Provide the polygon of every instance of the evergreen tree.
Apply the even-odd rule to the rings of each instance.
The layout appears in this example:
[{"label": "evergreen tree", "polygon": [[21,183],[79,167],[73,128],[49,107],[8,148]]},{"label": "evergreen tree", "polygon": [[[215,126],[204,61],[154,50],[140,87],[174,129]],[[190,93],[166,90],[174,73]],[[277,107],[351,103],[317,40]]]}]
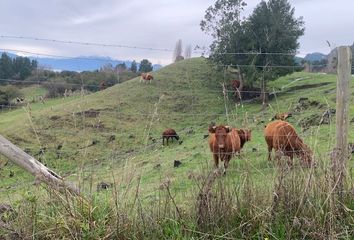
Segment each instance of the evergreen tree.
[{"label": "evergreen tree", "polygon": [[173,62],[177,62],[182,60],[184,59],[182,55],[182,41],[180,38],[176,43],[175,50],[174,48],[173,60],[172,58]]},{"label": "evergreen tree", "polygon": [[139,71],[140,72],[149,72],[153,70],[152,63],[147,60],[148,59],[144,59],[140,62]]},{"label": "evergreen tree", "polygon": [[135,60],[133,60],[133,62],[131,64],[130,70],[135,73],[136,71],[137,73],[137,64]]},{"label": "evergreen tree", "polygon": [[[292,72],[294,68],[278,67],[271,66],[291,66],[296,65],[294,57],[299,46],[298,40],[304,33],[303,22],[302,18],[295,19],[294,14],[295,10],[291,6],[288,0],[275,0],[263,1],[257,5],[252,14],[244,20],[240,20],[240,13],[245,5],[244,1],[238,0],[218,0],[215,5],[209,8],[206,12],[205,18],[201,23],[202,30],[212,35],[215,39],[211,47],[211,58],[216,62],[228,65],[248,65],[240,68],[241,73],[245,74],[248,86],[258,81],[263,92],[262,99],[265,104],[267,100],[265,93],[267,82]],[[251,51],[255,54],[224,54],[227,53],[250,53]]]},{"label": "evergreen tree", "polygon": [[0,60],[0,78],[5,79],[11,78],[13,75],[13,71],[12,60],[6,53],[2,53]]}]

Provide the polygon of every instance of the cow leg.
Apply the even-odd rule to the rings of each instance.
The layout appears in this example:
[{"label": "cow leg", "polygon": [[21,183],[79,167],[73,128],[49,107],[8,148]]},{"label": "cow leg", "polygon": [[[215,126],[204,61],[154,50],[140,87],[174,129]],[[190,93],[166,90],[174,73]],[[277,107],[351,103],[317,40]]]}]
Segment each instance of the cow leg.
[{"label": "cow leg", "polygon": [[229,162],[231,158],[231,154],[230,156],[227,156],[229,155],[225,156],[224,163],[224,167],[223,174],[226,175],[226,169],[228,168]]},{"label": "cow leg", "polygon": [[219,166],[219,158],[217,154],[213,154],[214,164],[214,166],[217,170]]},{"label": "cow leg", "polygon": [[268,146],[268,161],[269,161],[273,160],[271,158],[272,147]]},{"label": "cow leg", "polygon": [[163,137],[162,136],[163,144],[164,145],[165,138]]}]

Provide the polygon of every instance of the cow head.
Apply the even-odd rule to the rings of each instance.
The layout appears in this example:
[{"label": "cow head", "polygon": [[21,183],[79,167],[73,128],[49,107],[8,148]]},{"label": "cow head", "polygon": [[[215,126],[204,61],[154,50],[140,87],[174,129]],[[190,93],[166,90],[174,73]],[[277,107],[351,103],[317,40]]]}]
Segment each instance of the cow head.
[{"label": "cow head", "polygon": [[226,139],[228,134],[231,130],[231,127],[229,126],[225,126],[222,125],[218,126],[213,126],[209,128],[209,132],[215,134],[216,141],[216,145],[221,149],[224,149],[226,144]]}]

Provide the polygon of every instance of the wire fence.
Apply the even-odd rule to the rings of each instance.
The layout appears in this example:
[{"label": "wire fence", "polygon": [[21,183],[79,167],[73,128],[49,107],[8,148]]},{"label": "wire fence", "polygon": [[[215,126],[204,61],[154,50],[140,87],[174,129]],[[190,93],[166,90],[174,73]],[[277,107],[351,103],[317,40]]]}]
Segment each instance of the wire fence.
[{"label": "wire fence", "polygon": [[[143,133],[131,139],[134,146],[140,146],[139,150],[119,154],[120,150],[115,147],[110,148],[110,156],[102,157],[101,163],[110,166],[110,171],[115,172],[119,169],[131,168],[136,170],[138,176],[147,175],[158,172],[157,168],[151,168],[145,171],[141,166],[145,160],[133,161],[143,155],[152,154],[151,151],[159,151],[167,148],[161,146],[161,138],[155,139],[155,143],[148,137],[155,136],[160,136],[160,133],[152,133],[160,124],[157,119],[161,117],[188,117],[194,122],[193,126],[198,126],[199,117],[210,117],[216,120],[226,119],[229,124],[239,119],[250,125],[256,124],[253,117],[247,115],[248,113],[236,105],[236,109],[231,109],[230,103],[234,104],[234,99],[228,95],[236,91],[229,86],[203,90],[198,89],[190,82],[190,69],[186,69],[187,89],[183,90],[173,89],[163,89],[161,85],[153,92],[159,96],[158,101],[151,103],[152,109],[136,109],[132,103],[129,107],[138,112],[128,113],[122,111],[120,105],[121,100],[117,100],[116,109],[99,109],[99,113],[93,118],[85,117],[86,108],[80,107],[75,111],[64,110],[62,111],[72,118],[66,118],[64,126],[52,129],[42,129],[34,124],[29,128],[38,135],[45,134],[54,136],[59,132],[69,138],[79,132],[86,136],[90,134],[96,134],[108,138],[113,135],[117,138],[126,137],[130,134],[118,127],[112,128],[107,131],[96,128],[98,132],[92,132],[96,127],[88,128],[83,125],[92,124],[92,120],[99,119],[101,114],[113,114],[118,120],[122,117],[140,117],[145,123]],[[198,94],[215,94],[220,97],[224,107],[223,111],[210,113],[199,110],[206,105],[198,103],[198,99],[192,98],[186,109],[191,112],[183,112],[163,113],[158,110],[162,100],[162,96],[167,93],[182,94],[186,96],[194,96]],[[75,150],[67,149],[64,142],[64,149],[55,148],[52,142],[41,142],[39,137],[39,146],[25,146],[24,148],[38,156],[43,156],[46,163],[45,157],[47,153],[60,154],[72,154],[77,151],[81,158],[90,157],[90,148],[95,145],[83,144]],[[118,48],[128,48],[142,50],[173,52],[173,49],[143,47],[114,44],[107,44],[87,42],[70,41],[53,39],[16,36],[0,35],[1,39],[15,39],[70,44]],[[184,130],[184,140],[191,136],[198,136],[200,143],[207,147],[199,153],[201,159],[205,159],[204,165],[210,165],[211,159],[211,153],[206,144],[208,132],[204,125],[196,128],[198,132],[189,134]],[[80,173],[89,173],[98,178],[107,178],[107,170],[98,168],[99,164],[93,160],[93,163],[78,163],[76,173],[67,175],[76,175]],[[268,152],[265,145],[254,145],[249,148],[247,143],[245,149],[241,149],[241,155],[251,155],[266,159]],[[80,60],[97,60],[105,62],[111,61],[99,58],[71,57],[46,54],[15,49],[0,49],[6,51],[21,52],[38,56],[42,56]],[[269,95],[291,94],[304,93],[302,89],[293,90],[287,84],[281,90],[265,91]],[[229,66],[267,68],[283,68],[300,69],[304,66],[272,65],[263,66],[245,65],[220,65],[216,65],[224,68]],[[33,81],[24,81],[13,79],[1,78],[0,82],[34,84],[40,88],[45,82]],[[225,55],[293,55],[297,53],[264,53],[251,52],[247,53],[221,53]],[[254,171],[263,175],[263,170],[277,168],[273,165],[261,167],[248,159],[247,162]],[[5,192],[11,189],[25,188],[31,186],[32,182],[22,182],[0,189],[0,192]],[[11,110],[19,106],[28,113],[31,102],[14,105],[0,105],[1,109]],[[85,78],[81,83],[66,83],[70,86],[93,87],[99,88],[99,84],[85,84]],[[81,124],[82,128],[75,132],[69,130],[72,124]],[[240,90],[239,93],[253,93],[260,94],[265,92],[254,90]],[[82,95],[74,100],[79,104],[87,101]],[[320,89],[307,89],[311,94],[324,92]],[[316,139],[316,144],[332,142],[325,139]],[[218,82],[230,83],[224,71],[224,79]],[[162,82],[166,76],[161,76],[153,80]],[[259,122],[267,123],[269,119],[263,116]],[[243,173],[243,170],[235,169],[228,169],[228,171]],[[293,151],[298,154],[306,151],[301,149]],[[311,66],[326,67],[322,63]],[[79,118],[85,119],[80,123],[75,123]],[[316,132],[310,135],[316,137],[318,133]],[[191,154],[190,149],[183,154]],[[329,155],[330,151],[320,154]],[[134,94],[133,88],[129,94]],[[278,111],[272,109],[273,114]],[[55,82],[51,84],[61,84]]]}]

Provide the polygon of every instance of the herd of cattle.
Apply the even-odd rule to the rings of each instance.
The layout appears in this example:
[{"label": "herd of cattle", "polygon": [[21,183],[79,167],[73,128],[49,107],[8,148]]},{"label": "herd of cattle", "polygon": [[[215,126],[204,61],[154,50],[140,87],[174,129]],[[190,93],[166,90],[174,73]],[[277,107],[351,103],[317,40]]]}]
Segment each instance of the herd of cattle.
[{"label": "herd of cattle", "polygon": [[[275,159],[280,160],[281,155],[289,157],[288,163],[291,167],[294,156],[296,156],[301,159],[303,163],[310,167],[312,163],[313,153],[297,134],[293,126],[285,120],[293,115],[288,112],[285,113],[279,113],[274,116],[269,124],[265,126],[264,135],[268,148],[268,160],[272,160],[271,155],[273,148],[275,151]],[[242,129],[232,128],[229,126],[221,125],[217,126],[214,124],[209,127],[209,146],[213,156],[215,168],[219,169],[219,161],[223,161],[224,163],[223,173],[225,174],[229,164],[230,159],[237,154],[239,155],[241,150],[246,142],[251,141],[251,130],[247,129]],[[162,143],[168,145],[169,139],[179,141],[180,138],[174,129],[168,127],[162,134]],[[150,82],[150,84],[153,77],[151,73],[142,73],[141,76],[140,81]],[[237,79],[231,82],[232,87],[235,91],[240,87],[240,83]]]},{"label": "herd of cattle", "polygon": [[[276,114],[270,123],[265,126],[264,131],[264,137],[268,147],[268,160],[271,160],[272,150],[275,149],[275,159],[280,160],[281,156],[285,156],[289,157],[288,163],[291,167],[294,156],[297,156],[308,167],[312,165],[313,154],[311,150],[297,134],[293,126],[284,119],[291,117],[291,113],[283,113],[281,114]],[[237,154],[239,155],[241,150],[246,142],[251,141],[251,130],[247,129],[242,129],[232,128],[229,126],[221,125],[217,126],[214,124],[209,127],[209,146],[213,156],[215,168],[219,169],[219,161],[224,161],[223,173],[225,174],[229,164],[230,159]],[[168,139],[174,139],[179,140],[179,136],[174,129],[168,128],[162,133],[163,145],[165,144],[165,139],[168,146]]]}]

